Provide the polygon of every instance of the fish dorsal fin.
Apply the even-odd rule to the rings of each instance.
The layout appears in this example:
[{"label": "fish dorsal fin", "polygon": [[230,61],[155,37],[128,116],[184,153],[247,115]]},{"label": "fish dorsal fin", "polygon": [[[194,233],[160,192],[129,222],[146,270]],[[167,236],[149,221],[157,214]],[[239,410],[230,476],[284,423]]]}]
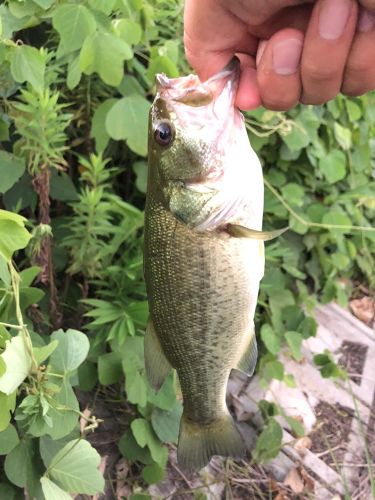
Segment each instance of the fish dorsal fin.
[{"label": "fish dorsal fin", "polygon": [[244,226],[230,223],[228,223],[226,229],[229,235],[234,237],[241,238],[245,238],[257,240],[268,241],[276,238],[285,232],[290,228],[288,227],[276,230],[268,231],[260,231],[253,229],[248,228]]},{"label": "fish dorsal fin", "polygon": [[157,391],[163,384],[171,369],[171,366],[166,357],[163,351],[151,320],[150,318],[146,328],[144,349],[145,355],[145,364],[147,377],[151,387]]},{"label": "fish dorsal fin", "polygon": [[246,345],[240,360],[238,364],[235,368],[236,369],[243,372],[248,376],[252,376],[255,370],[258,354],[255,332],[254,328],[248,336],[248,341]]}]

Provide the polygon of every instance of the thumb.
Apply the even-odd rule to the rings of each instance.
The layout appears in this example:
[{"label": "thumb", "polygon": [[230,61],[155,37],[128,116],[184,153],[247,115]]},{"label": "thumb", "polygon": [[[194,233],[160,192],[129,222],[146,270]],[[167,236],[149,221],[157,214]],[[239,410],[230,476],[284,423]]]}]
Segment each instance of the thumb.
[{"label": "thumb", "polygon": [[372,11],[375,11],[375,0],[359,0],[359,4],[361,5],[365,8]]},{"label": "thumb", "polygon": [[236,52],[255,53],[257,44],[256,40],[248,34],[246,25],[227,11],[217,0],[186,0],[184,16],[184,38],[185,52],[189,63],[196,71],[199,77],[203,81],[222,69],[230,60]]}]

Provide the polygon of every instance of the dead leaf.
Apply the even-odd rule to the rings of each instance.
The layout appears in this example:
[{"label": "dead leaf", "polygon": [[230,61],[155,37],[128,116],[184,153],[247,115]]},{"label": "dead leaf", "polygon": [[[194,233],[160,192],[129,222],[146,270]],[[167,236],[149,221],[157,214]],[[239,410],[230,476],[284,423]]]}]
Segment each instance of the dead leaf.
[{"label": "dead leaf", "polygon": [[84,434],[85,429],[87,425],[87,421],[91,416],[92,414],[90,409],[89,408],[85,408],[82,413],[83,416],[80,419],[80,430],[81,434]]},{"label": "dead leaf", "polygon": [[294,449],[302,456],[304,456],[305,455],[307,450],[311,448],[312,444],[312,443],[311,439],[307,436],[305,436],[301,438],[296,440],[294,445]]},{"label": "dead leaf", "polygon": [[292,468],[289,472],[285,479],[283,484],[290,487],[295,494],[301,494],[304,490],[304,483],[299,472],[297,468]]},{"label": "dead leaf", "polygon": [[349,304],[352,312],[356,317],[368,325],[371,325],[374,320],[375,316],[375,302],[374,298],[368,296],[364,296],[363,298],[351,300]]},{"label": "dead leaf", "polygon": [[304,483],[305,487],[306,490],[313,493],[315,488],[314,481],[311,477],[306,471],[303,467],[299,467],[299,471]]}]

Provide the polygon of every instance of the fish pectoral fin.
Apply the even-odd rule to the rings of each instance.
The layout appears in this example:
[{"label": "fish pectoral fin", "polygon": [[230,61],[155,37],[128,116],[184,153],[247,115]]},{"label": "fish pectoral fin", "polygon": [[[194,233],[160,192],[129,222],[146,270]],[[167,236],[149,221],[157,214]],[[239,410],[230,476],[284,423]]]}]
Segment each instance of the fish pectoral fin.
[{"label": "fish pectoral fin", "polygon": [[236,369],[243,372],[248,376],[252,376],[255,370],[256,365],[257,361],[258,353],[256,338],[254,328],[251,333],[246,340],[247,340],[246,345],[240,360],[238,364],[235,368]]},{"label": "fish pectoral fin", "polygon": [[226,228],[228,235],[239,238],[246,238],[258,240],[267,241],[274,239],[282,234],[287,231],[290,227],[286,227],[281,229],[269,231],[260,231],[248,228],[244,226],[230,223],[228,223]]},{"label": "fish pectoral fin", "polygon": [[178,462],[182,469],[189,471],[197,471],[206,465],[214,455],[230,456],[237,457],[243,457],[246,452],[246,446],[243,439],[235,425],[233,418],[229,413],[208,424],[193,422],[183,413],[180,424],[180,429],[177,453]]},{"label": "fish pectoral fin", "polygon": [[151,387],[157,391],[160,389],[172,368],[163,351],[159,340],[157,336],[151,319],[149,319],[146,329],[144,346],[145,362],[146,374]]}]

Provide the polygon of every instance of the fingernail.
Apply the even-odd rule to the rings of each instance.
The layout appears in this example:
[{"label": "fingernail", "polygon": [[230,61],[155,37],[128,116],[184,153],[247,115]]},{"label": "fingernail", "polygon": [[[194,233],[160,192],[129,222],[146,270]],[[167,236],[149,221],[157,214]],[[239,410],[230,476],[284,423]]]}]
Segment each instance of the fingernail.
[{"label": "fingernail", "polygon": [[328,40],[334,40],[340,38],[344,32],[352,6],[352,2],[349,0],[325,0],[321,9],[319,18],[318,29],[321,37]]},{"label": "fingernail", "polygon": [[280,75],[290,75],[296,72],[298,68],[301,57],[302,49],[302,40],[296,38],[292,38],[278,42],[273,48],[273,68],[276,73]]},{"label": "fingernail", "polygon": [[258,47],[256,57],[256,66],[258,67],[259,65],[264,52],[267,44],[267,40],[261,40],[258,45]]},{"label": "fingernail", "polygon": [[367,10],[363,8],[361,8],[359,14],[358,22],[357,27],[358,31],[363,32],[368,32],[370,31],[374,28],[375,24],[375,14],[374,14]]}]

